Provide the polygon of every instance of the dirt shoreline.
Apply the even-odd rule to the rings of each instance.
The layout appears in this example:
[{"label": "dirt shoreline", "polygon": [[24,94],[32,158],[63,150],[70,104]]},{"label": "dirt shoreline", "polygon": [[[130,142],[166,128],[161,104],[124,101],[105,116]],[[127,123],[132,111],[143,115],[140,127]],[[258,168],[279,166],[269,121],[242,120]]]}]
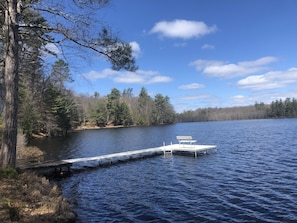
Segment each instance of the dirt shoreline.
[{"label": "dirt shoreline", "polygon": [[[0,175],[0,222],[40,223],[41,222],[45,223],[56,222],[75,222],[76,218],[76,214],[71,209],[70,202],[62,196],[62,193],[58,186],[51,183],[46,177],[40,176],[30,171],[26,171],[23,173],[13,173],[14,170],[8,170],[9,174],[6,176]],[[42,151],[35,147],[24,147],[17,149],[17,163],[20,162],[24,165],[24,162],[38,162],[42,157]]]},{"label": "dirt shoreline", "polygon": [[123,128],[136,127],[140,127],[137,125],[132,125],[128,126],[120,125],[115,126],[113,125],[107,125],[103,127],[95,126],[81,126],[74,129],[71,131],[75,131],[90,130],[105,129],[112,129]]}]

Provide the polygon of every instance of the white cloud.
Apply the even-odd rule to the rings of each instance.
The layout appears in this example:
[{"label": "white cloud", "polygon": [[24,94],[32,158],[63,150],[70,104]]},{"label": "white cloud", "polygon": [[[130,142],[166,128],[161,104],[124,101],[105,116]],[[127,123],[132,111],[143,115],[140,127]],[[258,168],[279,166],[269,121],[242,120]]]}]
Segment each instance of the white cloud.
[{"label": "white cloud", "polygon": [[179,86],[178,88],[183,90],[196,89],[204,88],[205,86],[201,84],[195,83],[191,83],[193,84],[183,85]]},{"label": "white cloud", "polygon": [[151,71],[137,70],[136,72],[122,71],[117,71],[110,69],[104,69],[103,71],[99,72],[95,71],[91,71],[82,75],[88,80],[95,81],[99,79],[103,79],[108,78],[117,83],[121,83],[142,84],[164,83],[171,82],[172,78],[160,74],[159,72],[155,71]]},{"label": "white cloud", "polygon": [[225,63],[221,61],[211,60],[205,60],[199,59],[195,61],[190,63],[190,66],[195,66],[196,69],[200,71],[201,70],[203,70],[208,67],[215,66],[223,65]]},{"label": "white cloud", "polygon": [[210,95],[202,94],[190,94],[192,95],[187,95],[180,98],[182,100],[196,100],[203,99],[211,97]]},{"label": "white cloud", "polygon": [[130,44],[132,49],[132,53],[135,58],[138,58],[141,52],[141,50],[139,44],[137,42],[134,41],[129,43]]},{"label": "white cloud", "polygon": [[161,76],[159,75],[154,77],[149,80],[147,80],[147,84],[160,83],[165,83],[173,81],[171,80],[173,79],[167,76]]},{"label": "white cloud", "polygon": [[197,60],[189,64],[192,66],[196,66],[195,67],[198,71],[202,70],[202,72],[206,75],[211,77],[232,78],[236,77],[243,76],[259,72],[264,70],[267,69],[266,65],[277,61],[277,58],[269,56],[267,57],[263,57],[253,61],[248,61],[238,62],[237,64],[224,62],[225,61],[205,60]]},{"label": "white cloud", "polygon": [[189,39],[194,37],[199,38],[203,36],[214,32],[217,31],[217,27],[215,25],[211,26],[206,25],[205,23],[201,21],[179,20],[175,20],[173,21],[161,21],[155,24],[151,31],[151,33],[157,33],[164,37],[175,38]]},{"label": "white cloud", "polygon": [[211,50],[215,48],[215,46],[213,45],[208,44],[204,44],[201,48],[202,49],[207,49]]},{"label": "white cloud", "polygon": [[102,79],[110,77],[115,75],[120,72],[119,71],[115,71],[111,69],[105,69],[100,72],[95,71],[93,70],[89,72],[82,75],[85,78],[92,81],[96,81],[98,79]]},{"label": "white cloud", "polygon": [[232,97],[235,99],[239,99],[240,100],[246,98],[242,95],[236,95]]},{"label": "white cloud", "polygon": [[61,51],[56,45],[52,43],[49,43],[45,45],[43,51],[43,56],[45,57],[54,56],[48,52],[50,52],[53,53],[57,55],[61,54]]},{"label": "white cloud", "polygon": [[[244,106],[250,104],[251,100],[250,102],[250,98],[243,95],[236,95],[234,96],[233,96],[229,99],[231,99],[230,102],[231,102],[230,106]],[[256,101],[252,101],[253,104]]]},{"label": "white cloud", "polygon": [[267,57],[263,57],[258,59],[254,61],[249,61],[241,62],[237,63],[241,66],[247,67],[254,66],[261,66],[274,62],[276,62],[278,59],[274,57],[270,56],[265,56]]},{"label": "white cloud", "polygon": [[129,83],[133,84],[132,83],[136,84],[138,83],[140,84],[144,82],[145,81],[144,77],[136,73],[132,72],[122,72],[120,73],[116,76],[113,78],[112,78],[114,82],[121,83]]},{"label": "white cloud", "polygon": [[237,85],[239,88],[255,90],[262,90],[280,88],[286,87],[288,85],[297,82],[297,68],[292,68],[285,71],[273,71],[260,75],[255,75],[249,76],[244,79],[237,81]]}]

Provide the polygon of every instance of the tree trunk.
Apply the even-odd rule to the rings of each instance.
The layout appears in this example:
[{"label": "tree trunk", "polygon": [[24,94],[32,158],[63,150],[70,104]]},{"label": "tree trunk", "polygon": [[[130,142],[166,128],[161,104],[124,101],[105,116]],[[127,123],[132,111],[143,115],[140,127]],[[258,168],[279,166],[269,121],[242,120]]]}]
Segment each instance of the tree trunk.
[{"label": "tree trunk", "polygon": [[6,38],[4,47],[5,53],[4,78],[4,98],[3,121],[3,129],[2,142],[0,154],[0,165],[4,168],[9,166],[15,168],[16,162],[16,153],[17,131],[18,98],[18,35],[17,12],[17,0],[6,0],[5,16],[5,20],[3,28],[4,32]]}]

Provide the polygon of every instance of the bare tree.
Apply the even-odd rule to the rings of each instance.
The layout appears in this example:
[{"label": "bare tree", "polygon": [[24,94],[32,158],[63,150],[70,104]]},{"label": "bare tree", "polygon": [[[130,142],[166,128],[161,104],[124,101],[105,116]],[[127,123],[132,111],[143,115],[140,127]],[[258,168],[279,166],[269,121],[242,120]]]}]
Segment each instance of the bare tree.
[{"label": "bare tree", "polygon": [[4,99],[3,122],[2,144],[0,158],[1,166],[4,167],[10,166],[15,167],[16,155],[17,131],[18,96],[18,36],[17,13],[17,0],[12,0],[8,1],[5,1],[5,19],[3,29],[5,37],[4,48]]},{"label": "bare tree", "polygon": [[[108,4],[109,0],[71,0],[67,1],[51,0],[30,0],[26,1],[18,0],[0,0],[0,11],[4,12],[3,35],[1,39],[4,43],[4,80],[3,84],[4,88],[3,128],[2,142],[0,154],[0,166],[5,167],[15,167],[16,153],[18,101],[18,81],[19,77],[18,68],[19,63],[18,48],[19,36],[33,34],[45,42],[54,44],[62,49],[69,47],[76,48],[74,47],[90,49],[98,53],[111,63],[113,69],[119,70],[124,69],[132,71],[136,70],[135,61],[132,55],[132,49],[129,44],[121,41],[117,36],[112,33],[110,28],[95,20],[92,16],[100,9]],[[29,12],[39,12],[45,19],[36,21],[32,15],[30,18],[24,16]],[[30,32],[25,31],[30,30]]]}]

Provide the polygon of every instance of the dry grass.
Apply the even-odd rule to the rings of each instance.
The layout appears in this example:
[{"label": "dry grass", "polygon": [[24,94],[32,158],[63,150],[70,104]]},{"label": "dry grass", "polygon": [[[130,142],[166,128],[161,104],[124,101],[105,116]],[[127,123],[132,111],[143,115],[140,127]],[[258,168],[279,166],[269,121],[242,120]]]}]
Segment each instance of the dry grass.
[{"label": "dry grass", "polygon": [[75,218],[75,214],[71,210],[68,201],[63,198],[60,191],[56,185],[52,185],[45,177],[41,177],[29,172],[25,172],[25,173],[18,175],[16,179],[9,179],[7,178],[1,179],[0,186],[0,222],[22,222],[26,223],[28,222],[32,223],[36,222],[74,222]]},{"label": "dry grass", "polygon": [[17,165],[23,165],[25,164],[39,162],[44,161],[44,152],[42,151],[37,147],[27,147],[21,146],[23,147],[17,147],[16,153]]}]

